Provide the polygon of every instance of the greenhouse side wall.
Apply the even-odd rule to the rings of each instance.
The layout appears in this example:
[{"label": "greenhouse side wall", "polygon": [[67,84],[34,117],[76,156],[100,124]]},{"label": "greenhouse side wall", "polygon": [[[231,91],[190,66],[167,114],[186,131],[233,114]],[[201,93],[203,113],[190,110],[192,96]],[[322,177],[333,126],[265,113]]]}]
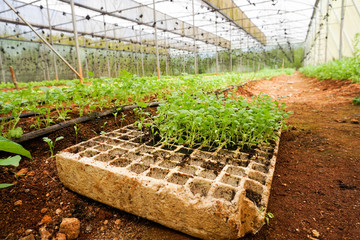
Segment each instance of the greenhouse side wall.
[{"label": "greenhouse side wall", "polygon": [[360,33],[360,0],[343,0],[339,1],[329,0],[320,0],[316,9],[314,9],[314,13],[305,44],[305,56],[304,65],[316,65],[338,59],[344,57],[352,57],[354,52],[354,40],[357,33]]}]

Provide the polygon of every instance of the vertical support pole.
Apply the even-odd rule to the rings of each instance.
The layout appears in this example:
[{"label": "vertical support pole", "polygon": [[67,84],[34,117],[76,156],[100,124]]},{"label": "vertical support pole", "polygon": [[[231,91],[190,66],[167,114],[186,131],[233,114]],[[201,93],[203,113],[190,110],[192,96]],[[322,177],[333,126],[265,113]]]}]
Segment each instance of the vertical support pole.
[{"label": "vertical support pole", "polygon": [[50,81],[50,72],[48,63],[47,59],[48,60],[46,56],[46,50],[45,45],[42,44],[43,48],[43,55],[44,63],[46,71],[47,80]]},{"label": "vertical support pole", "polygon": [[[139,61],[138,56],[138,47],[137,43],[134,45],[135,50],[134,52],[136,60],[136,73],[138,77],[139,75],[139,63],[138,59]],[[136,30],[134,30],[136,39],[136,43],[137,41],[138,43],[138,38]]]},{"label": "vertical support pole", "polygon": [[183,58],[183,73],[185,73],[185,53],[184,51]]},{"label": "vertical support pole", "polygon": [[242,63],[243,65],[243,58],[241,54],[240,56],[240,67],[239,71],[242,73],[243,72],[243,68]]},{"label": "vertical support pole", "polygon": [[195,75],[198,74],[198,69],[197,54],[196,43],[196,39],[195,22],[195,13],[194,0],[192,0],[192,16],[193,24],[192,29],[193,27],[193,37],[194,51],[193,49],[194,53],[194,69]]},{"label": "vertical support pole", "polygon": [[[50,15],[49,11],[48,0],[46,0],[47,12],[49,28],[50,36],[50,44],[53,45],[52,29]],[[56,59],[55,55],[53,53],[53,62],[55,75],[55,79],[58,80],[58,73]]]},{"label": "vertical support pole", "polygon": [[153,0],[153,17],[154,23],[155,37],[156,53],[156,67],[157,71],[158,79],[160,79],[160,70],[159,53],[158,47],[157,30],[156,13],[155,0]]},{"label": "vertical support pole", "polygon": [[[85,50],[86,52],[84,59],[85,59],[85,67],[87,78],[89,78],[89,70],[88,65],[87,54],[87,50]],[[85,36],[83,36],[83,41],[84,49],[86,49],[86,45]]]},{"label": "vertical support pole", "polygon": [[230,46],[229,59],[229,63],[230,67],[229,69],[231,73],[233,71],[232,60],[232,31],[231,22],[230,24],[230,31],[229,29],[230,33]]},{"label": "vertical support pole", "polygon": [[14,84],[16,89],[19,90],[20,89],[16,80],[16,77],[12,66],[9,66],[9,67],[11,74],[12,80]]},{"label": "vertical support pole", "polygon": [[[111,77],[111,72],[109,58],[108,53],[108,49],[107,32],[107,28],[105,18],[105,14],[103,14],[103,18],[104,32],[105,49],[105,55],[107,67],[108,73],[108,77],[112,78]],[[105,3],[105,11],[107,11],[106,4],[106,0]]]},{"label": "vertical support pole", "polygon": [[1,54],[0,52],[0,68],[2,73],[3,83],[6,83],[5,71],[3,65]]},{"label": "vertical support pole", "polygon": [[325,63],[327,62],[328,54],[328,44],[329,28],[329,10],[330,0],[327,0],[327,4],[326,17],[327,15],[326,20],[326,31],[325,48]]},{"label": "vertical support pole", "polygon": [[216,73],[218,74],[219,69],[218,67],[219,63],[218,54],[218,43],[217,28],[217,17],[215,21],[215,22],[216,42]]},{"label": "vertical support pole", "polygon": [[342,51],[343,39],[343,29],[345,13],[345,9],[344,4],[345,6],[345,0],[342,0],[341,5],[341,15],[340,30],[340,34],[339,51],[339,59],[342,59],[342,55],[343,55]]},{"label": "vertical support pole", "polygon": [[81,84],[83,84],[83,78],[81,62],[79,47],[78,36],[76,24],[75,12],[74,5],[74,0],[71,0],[71,4],[72,18],[73,26],[74,36],[76,51],[78,67],[79,79]]},{"label": "vertical support pole", "polygon": [[140,24],[139,26],[140,30],[139,31],[140,45],[141,61],[142,77],[144,77],[144,60],[143,53],[142,38],[142,29]]}]

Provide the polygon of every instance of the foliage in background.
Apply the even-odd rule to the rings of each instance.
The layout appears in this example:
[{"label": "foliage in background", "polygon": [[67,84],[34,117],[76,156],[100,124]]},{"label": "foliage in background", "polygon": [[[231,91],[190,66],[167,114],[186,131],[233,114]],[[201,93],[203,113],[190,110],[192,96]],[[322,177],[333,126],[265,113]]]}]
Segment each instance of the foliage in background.
[{"label": "foliage in background", "polygon": [[354,82],[360,82],[360,34],[356,34],[354,44],[354,56],[351,58],[344,58],[340,60],[331,61],[327,63],[314,66],[310,65],[300,69],[300,72],[304,73],[307,77],[315,77],[322,80],[327,79],[344,80],[348,79]]},{"label": "foliage in background", "polygon": [[158,115],[154,119],[154,124],[159,130],[160,136],[164,142],[188,145],[193,148],[194,144],[212,148],[220,146],[232,146],[251,147],[277,138],[276,131],[280,129],[285,119],[288,118],[288,113],[284,110],[285,105],[273,100],[269,96],[265,95],[255,96],[251,102],[242,98],[235,100],[221,95],[209,94],[200,91],[192,94],[188,92],[176,92],[169,97],[167,102],[159,106],[157,111]]},{"label": "foliage in background", "polygon": [[[13,166],[17,167],[18,166],[21,159],[20,155],[27,157],[31,159],[32,159],[30,152],[25,149],[20,145],[1,136],[0,137],[0,151],[4,151],[10,153],[19,154],[5,159],[0,159],[0,166]],[[13,184],[4,183],[0,183],[0,189],[2,188],[6,188],[12,186]]]}]

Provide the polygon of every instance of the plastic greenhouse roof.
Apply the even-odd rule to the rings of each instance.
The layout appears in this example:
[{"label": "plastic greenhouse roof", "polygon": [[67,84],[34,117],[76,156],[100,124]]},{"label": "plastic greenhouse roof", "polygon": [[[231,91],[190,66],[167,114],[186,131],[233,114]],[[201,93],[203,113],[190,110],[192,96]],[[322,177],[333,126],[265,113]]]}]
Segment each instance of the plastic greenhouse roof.
[{"label": "plastic greenhouse roof", "polygon": [[[245,14],[264,37],[258,40],[225,15],[226,8],[215,8],[211,3],[215,0],[155,0],[157,33],[159,47],[171,49],[171,53],[192,52],[194,48],[194,34],[193,21],[195,28],[195,41],[198,52],[212,52],[216,50],[260,48],[286,44],[304,43],[316,0],[229,0]],[[153,0],[75,0],[75,12],[77,16],[77,28],[80,35],[90,36],[96,39],[106,38],[110,40],[118,40],[126,42],[140,42],[140,37],[143,44],[154,45],[154,35]],[[40,31],[44,31],[49,24],[46,8],[46,0],[7,0],[12,6],[16,7],[20,14]],[[70,0],[48,0],[52,29],[72,36],[72,24]],[[20,26],[20,22],[16,14],[11,11],[4,2],[0,0],[0,21],[17,25],[13,35],[18,34],[24,37],[37,39],[27,26]],[[194,18],[193,18],[193,3],[194,5]]]}]

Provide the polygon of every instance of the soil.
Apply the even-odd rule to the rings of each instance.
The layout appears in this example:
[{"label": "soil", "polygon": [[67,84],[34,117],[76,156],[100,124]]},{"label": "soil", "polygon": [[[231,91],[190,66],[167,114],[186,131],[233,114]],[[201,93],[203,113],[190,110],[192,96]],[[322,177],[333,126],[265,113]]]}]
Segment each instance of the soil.
[{"label": "soil", "polygon": [[[255,235],[245,237],[244,239],[260,240],[265,239],[359,239],[360,233],[360,163],[360,106],[354,106],[351,102],[354,97],[360,95],[360,84],[352,84],[348,81],[338,81],[330,80],[320,81],[297,74],[290,76],[280,76],[272,79],[253,82],[248,84],[245,89],[239,88],[238,93],[254,94],[265,93],[275,98],[282,97],[282,101],[286,102],[288,109],[294,112],[289,119],[289,128],[282,132],[277,162],[267,211],[273,214],[274,218]],[[38,236],[40,227],[46,225],[51,234],[56,235],[62,218],[67,217],[77,217],[81,222],[81,231],[79,239],[144,239],[158,240],[163,239],[188,240],[194,238],[152,222],[107,206],[65,189],[57,175],[54,157],[50,159],[48,145],[39,138],[21,144],[32,153],[33,160],[23,158],[18,168],[0,167],[0,182],[17,183],[12,187],[0,190],[0,239],[19,239],[27,229],[33,229]],[[59,151],[70,146],[98,135],[103,131],[107,132],[115,129],[119,126],[134,122],[134,114],[129,110],[123,123],[114,121],[113,115],[77,125],[80,129],[77,138],[72,126],[46,136],[53,139],[62,135],[66,138],[56,143],[55,151]],[[20,170],[26,174],[15,177],[14,173]],[[151,108],[152,113],[156,110]]]}]

